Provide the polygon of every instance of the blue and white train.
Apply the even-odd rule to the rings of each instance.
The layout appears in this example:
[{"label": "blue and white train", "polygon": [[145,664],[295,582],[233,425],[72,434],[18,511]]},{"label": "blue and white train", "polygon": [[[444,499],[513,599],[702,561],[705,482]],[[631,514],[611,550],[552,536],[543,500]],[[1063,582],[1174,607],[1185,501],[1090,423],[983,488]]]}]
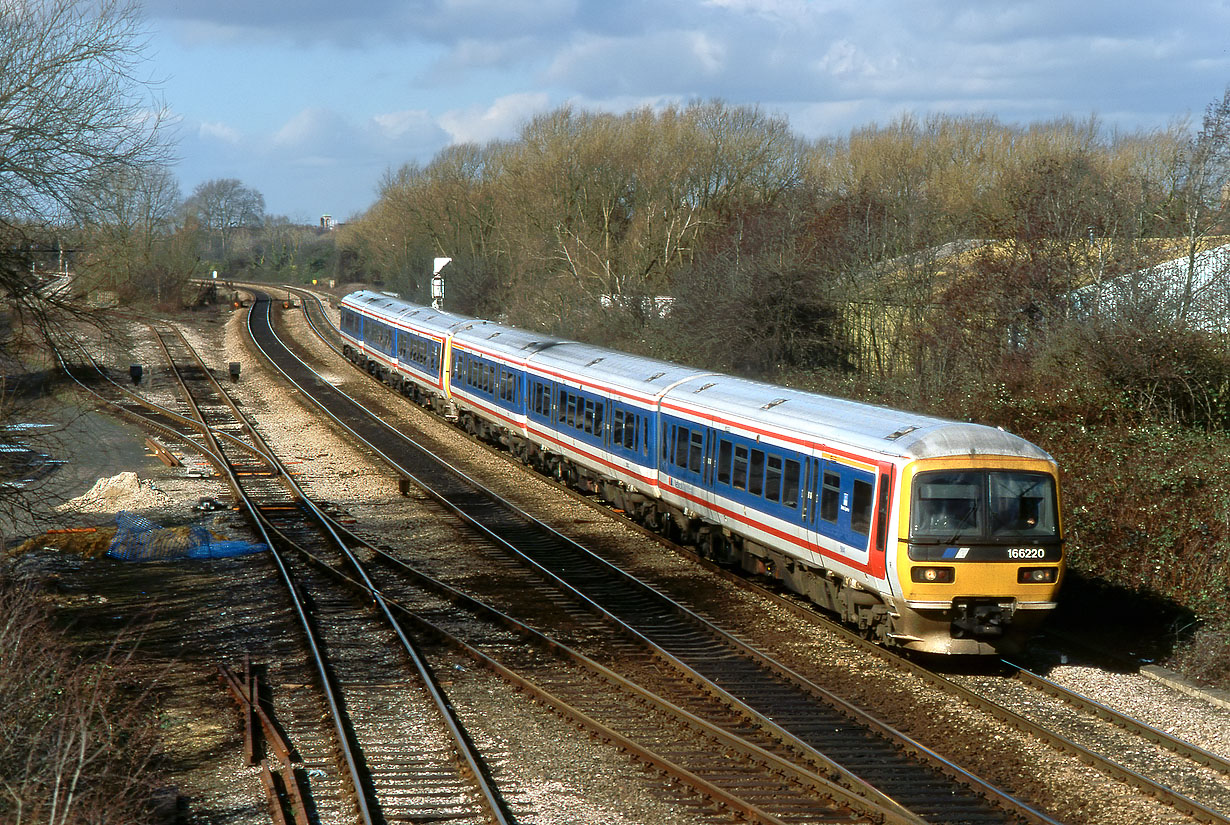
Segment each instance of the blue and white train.
[{"label": "blue and white train", "polygon": [[771,576],[885,644],[937,653],[986,654],[1017,649],[1054,607],[1064,568],[1057,464],[1043,449],[1001,430],[838,399],[649,359],[419,306],[374,291],[346,295],[341,306],[341,330],[348,358],[412,398],[455,419],[474,435],[502,444],[517,458],[576,487],[599,495],[637,521],[694,546],[707,558]]}]

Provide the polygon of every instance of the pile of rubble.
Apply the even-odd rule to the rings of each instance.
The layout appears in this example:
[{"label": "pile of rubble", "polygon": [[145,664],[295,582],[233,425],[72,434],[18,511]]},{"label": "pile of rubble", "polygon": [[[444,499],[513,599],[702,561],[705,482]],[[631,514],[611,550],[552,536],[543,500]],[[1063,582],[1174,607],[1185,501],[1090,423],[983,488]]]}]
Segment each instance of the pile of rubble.
[{"label": "pile of rubble", "polygon": [[147,481],[140,480],[135,472],[122,472],[112,477],[99,479],[88,492],[59,506],[60,511],[87,513],[117,513],[122,510],[134,510],[138,511],[175,506],[178,502]]}]

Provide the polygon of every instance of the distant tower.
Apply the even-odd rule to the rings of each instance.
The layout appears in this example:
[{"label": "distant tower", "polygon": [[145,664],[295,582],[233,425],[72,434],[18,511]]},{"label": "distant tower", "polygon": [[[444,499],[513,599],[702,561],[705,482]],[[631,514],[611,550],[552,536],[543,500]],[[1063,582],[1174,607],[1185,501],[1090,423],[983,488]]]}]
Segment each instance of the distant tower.
[{"label": "distant tower", "polygon": [[332,230],[334,225],[332,215],[326,214],[320,218],[320,228],[327,230]]}]

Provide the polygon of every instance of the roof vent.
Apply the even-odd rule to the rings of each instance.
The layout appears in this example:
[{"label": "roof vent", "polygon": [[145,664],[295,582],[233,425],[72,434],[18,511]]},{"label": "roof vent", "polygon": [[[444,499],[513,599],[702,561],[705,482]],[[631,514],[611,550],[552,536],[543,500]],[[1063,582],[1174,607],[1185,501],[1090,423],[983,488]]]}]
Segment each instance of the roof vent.
[{"label": "roof vent", "polygon": [[665,375],[665,371],[661,372],[658,372],[650,376],[646,381],[653,381]]},{"label": "roof vent", "polygon": [[710,382],[701,386],[694,391],[694,393],[699,393],[704,391],[716,385],[716,382]]},{"label": "roof vent", "polygon": [[604,356],[601,356],[594,359],[587,364],[586,367],[590,367],[604,360]]},{"label": "roof vent", "polygon": [[497,331],[495,332],[494,332],[488,336],[489,340],[493,339],[501,334],[501,331]]},{"label": "roof vent", "polygon": [[785,403],[789,399],[783,398],[776,398],[767,403],[760,408],[763,410],[768,410],[781,404]]},{"label": "roof vent", "polygon": [[899,429],[886,437],[886,440],[894,441],[918,429],[918,426],[910,425]]}]

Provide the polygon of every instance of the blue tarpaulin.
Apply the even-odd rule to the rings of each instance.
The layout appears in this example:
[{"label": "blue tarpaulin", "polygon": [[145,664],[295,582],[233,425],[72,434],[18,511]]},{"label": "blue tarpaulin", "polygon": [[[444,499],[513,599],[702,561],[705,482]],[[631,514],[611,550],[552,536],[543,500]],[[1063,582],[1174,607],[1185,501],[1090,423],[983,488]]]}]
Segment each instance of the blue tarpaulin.
[{"label": "blue tarpaulin", "polygon": [[107,551],[109,557],[136,562],[156,560],[229,558],[266,551],[265,544],[215,539],[204,527],[194,525],[186,528],[165,528],[144,517],[127,511],[122,511],[116,515],[117,532]]}]

